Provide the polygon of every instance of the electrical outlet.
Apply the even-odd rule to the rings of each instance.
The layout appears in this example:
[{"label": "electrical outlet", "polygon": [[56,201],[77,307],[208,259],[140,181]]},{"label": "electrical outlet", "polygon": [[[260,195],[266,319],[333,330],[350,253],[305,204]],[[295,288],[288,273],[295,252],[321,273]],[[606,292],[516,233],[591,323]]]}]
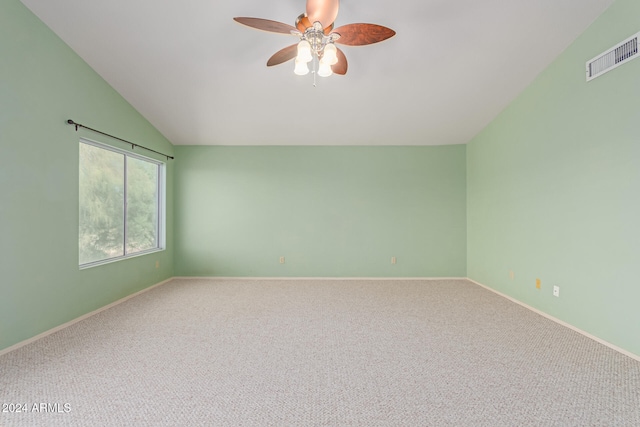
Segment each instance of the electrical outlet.
[{"label": "electrical outlet", "polygon": [[536,280],[536,287],[537,289],[541,289],[541,281],[538,277]]},{"label": "electrical outlet", "polygon": [[282,255],[279,259],[280,264],[284,264],[285,262],[285,257],[283,256]]},{"label": "electrical outlet", "polygon": [[558,297],[559,297],[560,290],[559,286],[555,285],[553,287],[553,296]]},{"label": "electrical outlet", "polygon": [[155,268],[158,269],[160,267],[160,263],[158,259],[155,264]]},{"label": "electrical outlet", "polygon": [[396,258],[395,256],[391,258],[391,264],[396,264]]},{"label": "electrical outlet", "polygon": [[514,280],[514,273],[511,269],[509,272],[509,278],[512,280]]}]

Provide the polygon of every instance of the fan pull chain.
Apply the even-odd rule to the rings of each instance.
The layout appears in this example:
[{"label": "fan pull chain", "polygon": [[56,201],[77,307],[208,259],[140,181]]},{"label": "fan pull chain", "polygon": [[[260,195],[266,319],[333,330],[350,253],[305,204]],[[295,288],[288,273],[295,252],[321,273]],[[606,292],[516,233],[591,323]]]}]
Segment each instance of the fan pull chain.
[{"label": "fan pull chain", "polygon": [[316,79],[317,61],[318,59],[316,55],[314,55],[313,58],[313,68],[312,72],[313,76],[313,86],[316,87]]}]

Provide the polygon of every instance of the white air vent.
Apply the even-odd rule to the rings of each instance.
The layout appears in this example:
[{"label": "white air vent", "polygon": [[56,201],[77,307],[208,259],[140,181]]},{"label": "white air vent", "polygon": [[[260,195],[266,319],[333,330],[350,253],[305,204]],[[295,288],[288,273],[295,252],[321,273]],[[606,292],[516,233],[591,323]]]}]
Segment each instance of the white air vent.
[{"label": "white air vent", "polygon": [[589,81],[627,62],[640,56],[638,49],[638,42],[640,37],[640,33],[638,33],[594,58],[586,63],[586,79]]}]

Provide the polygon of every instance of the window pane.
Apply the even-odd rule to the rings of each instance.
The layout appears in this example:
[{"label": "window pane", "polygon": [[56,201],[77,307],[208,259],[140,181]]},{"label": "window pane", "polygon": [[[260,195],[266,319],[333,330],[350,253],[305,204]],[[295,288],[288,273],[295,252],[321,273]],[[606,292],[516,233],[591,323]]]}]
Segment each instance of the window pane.
[{"label": "window pane", "polygon": [[124,231],[124,155],[96,147],[85,143],[80,143],[79,179],[79,263],[83,264],[124,255],[123,251]]},{"label": "window pane", "polygon": [[126,248],[128,254],[142,251],[158,247],[158,196],[157,192],[158,186],[158,165],[153,163],[132,157],[127,157],[127,237]]}]

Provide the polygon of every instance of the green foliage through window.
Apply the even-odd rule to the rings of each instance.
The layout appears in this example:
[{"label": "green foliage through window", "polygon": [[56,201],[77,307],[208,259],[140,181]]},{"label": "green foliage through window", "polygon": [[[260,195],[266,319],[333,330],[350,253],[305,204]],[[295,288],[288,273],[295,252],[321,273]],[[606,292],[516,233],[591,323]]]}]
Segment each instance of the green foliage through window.
[{"label": "green foliage through window", "polygon": [[162,164],[98,145],[80,142],[79,181],[79,263],[82,265],[120,257],[160,248],[160,181]]}]

